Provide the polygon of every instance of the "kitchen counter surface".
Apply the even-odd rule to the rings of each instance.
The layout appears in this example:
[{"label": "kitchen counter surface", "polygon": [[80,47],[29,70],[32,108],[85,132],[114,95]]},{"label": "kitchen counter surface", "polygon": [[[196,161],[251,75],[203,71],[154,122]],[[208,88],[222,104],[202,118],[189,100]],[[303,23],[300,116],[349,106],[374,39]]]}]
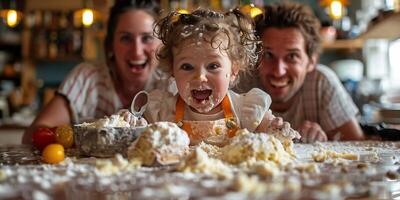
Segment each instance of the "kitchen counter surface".
[{"label": "kitchen counter surface", "polygon": [[[68,157],[62,164],[54,165],[48,165],[41,162],[39,153],[29,146],[15,145],[0,147],[0,199],[8,198],[43,199],[154,199],[286,199],[348,199],[371,198],[400,198],[400,183],[399,168],[400,142],[383,142],[370,141],[366,142],[334,142],[311,144],[294,144],[297,157],[296,162],[304,164],[302,170],[298,168],[288,169],[284,174],[274,177],[262,176],[258,173],[236,170],[233,178],[229,179],[203,174],[177,172],[175,166],[161,167],[144,167],[108,174],[99,171],[98,158],[77,158],[77,152],[73,149],[67,151]],[[313,161],[312,154],[323,151],[331,151],[358,154],[358,160],[354,161],[335,159],[318,163]],[[264,185],[264,190],[250,189],[253,187],[258,189],[257,185]]]}]

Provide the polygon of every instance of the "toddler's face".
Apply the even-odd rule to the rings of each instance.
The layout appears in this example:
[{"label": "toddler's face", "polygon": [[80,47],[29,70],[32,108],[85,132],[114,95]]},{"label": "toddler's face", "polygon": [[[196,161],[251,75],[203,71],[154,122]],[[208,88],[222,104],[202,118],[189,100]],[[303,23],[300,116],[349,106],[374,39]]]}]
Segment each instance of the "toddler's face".
[{"label": "toddler's face", "polygon": [[[237,74],[232,72],[232,63],[225,50],[221,50],[218,48],[212,47],[209,42],[193,42],[193,40],[187,40],[178,47],[173,49],[173,74],[175,78],[180,96],[194,111],[201,113],[217,113],[220,109],[219,105],[227,93],[230,81],[233,81],[235,77],[231,74]],[[227,40],[220,40],[222,45],[226,44]]]}]

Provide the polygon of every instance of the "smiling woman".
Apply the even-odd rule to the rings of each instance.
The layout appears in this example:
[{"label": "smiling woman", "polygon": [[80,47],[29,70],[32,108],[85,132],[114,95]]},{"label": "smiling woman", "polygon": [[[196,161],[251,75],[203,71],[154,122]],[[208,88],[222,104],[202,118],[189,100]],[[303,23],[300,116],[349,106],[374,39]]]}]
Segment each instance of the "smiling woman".
[{"label": "smiling woman", "polygon": [[[143,90],[151,90],[155,88],[163,89],[168,86],[167,80],[167,76],[155,69],[158,64],[155,54],[157,47],[161,44],[159,40],[153,36],[153,25],[159,13],[159,6],[155,1],[145,0],[120,0],[111,8],[109,17],[105,42],[105,51],[107,60],[106,64],[96,65],[89,63],[83,63],[77,66],[68,76],[61,85],[55,96],[51,101],[38,116],[24,135],[23,143],[31,143],[31,133],[39,127],[53,127],[65,124],[78,123],[83,121],[102,117],[106,115],[110,115],[123,108],[129,108],[131,102],[134,96],[139,92]],[[143,104],[144,99],[138,99],[138,105]]]}]

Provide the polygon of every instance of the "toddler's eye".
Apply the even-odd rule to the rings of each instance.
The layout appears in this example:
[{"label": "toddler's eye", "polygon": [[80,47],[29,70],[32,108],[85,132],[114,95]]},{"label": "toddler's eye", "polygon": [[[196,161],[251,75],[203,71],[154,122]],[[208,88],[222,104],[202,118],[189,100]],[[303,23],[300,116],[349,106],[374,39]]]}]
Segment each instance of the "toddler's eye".
[{"label": "toddler's eye", "polygon": [[189,64],[185,63],[186,64],[182,64],[180,68],[183,70],[184,70],[188,71],[193,69],[193,66]]},{"label": "toddler's eye", "polygon": [[215,70],[215,69],[219,68],[219,65],[215,63],[212,63],[208,65],[207,68],[211,70]]}]

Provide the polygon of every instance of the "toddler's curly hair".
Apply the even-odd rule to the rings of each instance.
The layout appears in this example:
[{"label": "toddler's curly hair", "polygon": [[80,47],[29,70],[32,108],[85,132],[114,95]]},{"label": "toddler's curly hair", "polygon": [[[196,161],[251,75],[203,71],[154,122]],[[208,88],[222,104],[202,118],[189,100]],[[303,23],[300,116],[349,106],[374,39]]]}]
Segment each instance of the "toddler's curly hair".
[{"label": "toddler's curly hair", "polygon": [[[261,47],[261,43],[255,32],[252,20],[237,9],[231,10],[223,14],[206,9],[198,9],[190,14],[181,14],[177,12],[172,12],[168,15],[157,22],[154,31],[156,35],[164,44],[158,51],[157,56],[160,61],[161,66],[167,67],[165,71],[171,72],[172,68],[173,58],[172,49],[177,47],[185,41],[190,39],[194,42],[208,42],[212,48],[218,48],[222,51],[225,51],[231,60],[238,67],[237,71],[255,68],[258,64]],[[227,38],[227,45],[221,45],[220,36]]]}]

